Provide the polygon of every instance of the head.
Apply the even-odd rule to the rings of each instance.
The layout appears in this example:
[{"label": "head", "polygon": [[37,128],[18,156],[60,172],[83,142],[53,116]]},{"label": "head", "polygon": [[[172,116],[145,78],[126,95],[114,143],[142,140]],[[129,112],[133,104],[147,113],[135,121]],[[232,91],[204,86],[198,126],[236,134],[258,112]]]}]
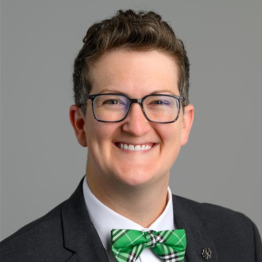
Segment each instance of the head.
[{"label": "head", "polygon": [[[183,107],[189,104],[189,61],[182,41],[177,38],[172,28],[166,22],[162,20],[161,16],[153,12],[136,12],[132,10],[124,11],[120,10],[112,18],[96,23],[89,28],[83,40],[84,44],[75,60],[73,77],[74,85],[74,97],[76,106],[82,104],[90,93],[92,89],[92,80],[91,69],[93,64],[105,53],[116,49],[124,49],[132,51],[143,51],[158,50],[168,55],[173,58],[178,68],[178,86],[180,94],[186,99],[182,102]],[[81,108],[85,115],[86,108],[85,104]]]},{"label": "head", "polygon": [[[182,42],[175,35],[171,27],[154,12],[136,12],[130,10],[126,11],[118,11],[116,16],[91,26],[84,39],[84,44],[75,61],[74,80],[75,104],[70,109],[70,119],[79,143],[88,149],[87,175],[93,191],[98,191],[102,188],[115,188],[112,192],[126,188],[133,188],[143,186],[162,184],[163,189],[168,184],[169,172],[179,153],[181,145],[186,144],[193,121],[193,106],[189,104],[188,96],[189,80],[189,62]],[[115,123],[106,123],[97,121],[92,114],[92,101],[87,99],[88,95],[100,94],[102,93],[121,93],[133,99],[140,99],[150,94],[162,94],[180,96],[185,97],[180,114],[176,121],[168,124],[155,123],[151,122],[143,115],[140,105],[133,104],[126,118],[122,121]],[[159,103],[154,101],[154,105]]]}]

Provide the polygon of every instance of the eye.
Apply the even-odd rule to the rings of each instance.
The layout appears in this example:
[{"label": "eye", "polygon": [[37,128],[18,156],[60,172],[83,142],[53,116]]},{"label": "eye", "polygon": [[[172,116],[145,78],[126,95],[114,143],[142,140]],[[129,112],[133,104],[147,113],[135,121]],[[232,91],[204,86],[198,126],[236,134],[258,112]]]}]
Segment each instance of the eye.
[{"label": "eye", "polygon": [[108,104],[113,105],[122,104],[124,103],[120,100],[114,99],[108,99],[104,101],[103,104]]},{"label": "eye", "polygon": [[153,105],[168,105],[166,106],[170,105],[170,102],[166,100],[153,100],[155,101],[151,101],[150,104]]},{"label": "eye", "polygon": [[111,96],[102,96],[101,98],[100,105],[106,107],[112,107],[116,108],[120,107],[118,108],[126,107],[128,105],[128,101],[123,97],[113,96],[109,97]]}]

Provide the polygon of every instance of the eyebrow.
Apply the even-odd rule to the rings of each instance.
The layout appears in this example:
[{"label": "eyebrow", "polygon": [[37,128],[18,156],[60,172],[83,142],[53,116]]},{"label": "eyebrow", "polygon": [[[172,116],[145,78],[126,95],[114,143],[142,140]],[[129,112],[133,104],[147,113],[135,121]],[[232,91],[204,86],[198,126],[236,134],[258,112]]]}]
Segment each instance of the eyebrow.
[{"label": "eyebrow", "polygon": [[164,90],[157,90],[151,93],[152,94],[165,93],[169,93],[173,95],[175,95],[175,93],[170,90],[166,89]]},{"label": "eyebrow", "polygon": [[[169,93],[173,95],[177,95],[175,93],[170,90],[166,89],[162,89],[160,90],[156,90],[148,94],[158,94],[165,93]],[[122,92],[118,90],[112,89],[104,89],[99,92],[100,93],[113,93],[127,95],[127,94]]]}]

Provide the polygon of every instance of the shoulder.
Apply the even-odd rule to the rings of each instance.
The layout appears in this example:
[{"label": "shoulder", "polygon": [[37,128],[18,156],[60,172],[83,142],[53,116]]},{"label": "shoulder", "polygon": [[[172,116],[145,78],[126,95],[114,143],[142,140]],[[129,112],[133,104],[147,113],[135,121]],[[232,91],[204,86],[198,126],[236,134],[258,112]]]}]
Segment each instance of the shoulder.
[{"label": "shoulder", "polygon": [[203,233],[204,233],[218,244],[221,243],[240,247],[244,245],[243,250],[248,250],[250,251],[255,250],[256,261],[262,261],[262,248],[261,239],[256,225],[245,215],[227,208],[212,204],[205,203],[201,203],[181,197],[173,195],[174,216],[176,217],[176,210],[178,213],[180,221],[184,220],[189,221],[188,225],[201,228]]},{"label": "shoulder", "polygon": [[185,209],[189,209],[191,214],[198,218],[205,225],[211,227],[221,227],[221,226],[225,227],[234,225],[239,227],[250,228],[253,226],[253,222],[245,215],[239,212],[217,205],[206,203],[201,203],[188,199],[178,196],[173,195],[174,206],[178,201]]},{"label": "shoulder", "polygon": [[45,215],[30,223],[26,225],[10,236],[1,242],[1,246],[2,246],[15,239],[18,239],[26,235],[38,235],[36,234],[42,231],[43,234],[40,235],[42,235],[49,231],[49,228],[53,230],[54,224],[57,231],[60,228],[56,226],[61,222],[60,215],[62,207],[64,203],[64,202],[59,205],[50,211]]},{"label": "shoulder", "polygon": [[[48,213],[42,217],[34,221],[23,227],[0,243],[0,255],[1,261],[31,261],[27,259],[31,257],[35,260],[31,260],[33,261],[48,261],[48,257],[50,253],[55,253],[60,258],[59,260],[63,257],[68,257],[68,253],[66,254],[63,250],[63,240],[61,216],[62,208],[66,201],[56,207]],[[72,253],[68,251],[70,254]]]}]

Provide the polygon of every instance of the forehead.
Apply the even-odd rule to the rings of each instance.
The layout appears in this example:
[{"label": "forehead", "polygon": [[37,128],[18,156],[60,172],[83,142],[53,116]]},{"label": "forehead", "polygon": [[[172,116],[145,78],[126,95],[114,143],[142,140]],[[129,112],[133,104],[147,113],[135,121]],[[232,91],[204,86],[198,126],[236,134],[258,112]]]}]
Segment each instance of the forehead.
[{"label": "forehead", "polygon": [[120,49],[108,52],[98,59],[91,68],[92,89],[92,93],[101,92],[105,90],[119,90],[120,92],[131,93],[140,91],[153,92],[156,90],[169,90],[174,93],[178,94],[178,69],[174,58],[162,52],[156,50],[143,52],[141,51],[132,51]]}]

